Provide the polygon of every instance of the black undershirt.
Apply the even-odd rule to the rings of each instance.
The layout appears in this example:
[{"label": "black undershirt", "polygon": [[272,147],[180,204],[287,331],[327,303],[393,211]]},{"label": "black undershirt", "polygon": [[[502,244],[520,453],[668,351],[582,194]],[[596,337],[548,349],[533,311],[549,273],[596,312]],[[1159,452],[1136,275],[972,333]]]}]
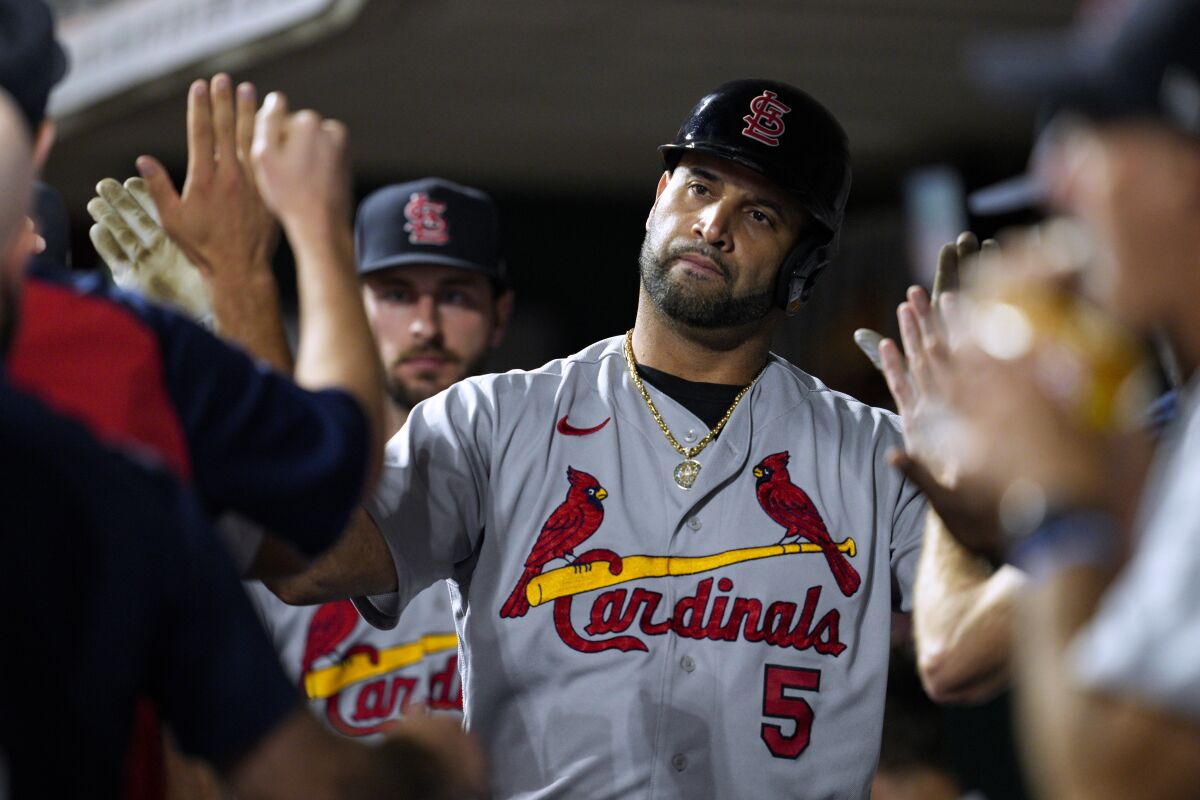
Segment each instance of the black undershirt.
[{"label": "black undershirt", "polygon": [[637,369],[644,382],[650,384],[683,406],[700,419],[711,429],[722,419],[738,393],[742,390],[743,386],[695,382],[689,381],[659,370],[638,364]]}]

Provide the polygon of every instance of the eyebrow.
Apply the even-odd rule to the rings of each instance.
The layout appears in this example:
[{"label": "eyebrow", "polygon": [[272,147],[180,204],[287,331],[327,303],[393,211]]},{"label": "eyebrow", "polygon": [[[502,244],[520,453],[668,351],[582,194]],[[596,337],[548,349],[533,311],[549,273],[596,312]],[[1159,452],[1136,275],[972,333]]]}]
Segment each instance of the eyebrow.
[{"label": "eyebrow", "polygon": [[[773,212],[784,222],[789,218],[781,204],[762,195],[750,194],[749,199],[751,203],[762,206]],[[686,168],[690,174],[713,183],[723,184],[724,182],[718,175],[704,168],[695,166]]]}]

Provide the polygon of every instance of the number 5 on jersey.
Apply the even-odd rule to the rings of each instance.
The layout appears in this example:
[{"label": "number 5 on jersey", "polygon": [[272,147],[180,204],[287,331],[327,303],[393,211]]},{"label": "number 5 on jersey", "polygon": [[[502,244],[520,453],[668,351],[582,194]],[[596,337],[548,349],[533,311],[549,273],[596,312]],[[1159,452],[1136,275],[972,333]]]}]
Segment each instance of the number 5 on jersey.
[{"label": "number 5 on jersey", "polygon": [[785,726],[765,722],[761,727],[761,737],[774,757],[797,759],[809,745],[814,713],[809,703],[793,693],[800,691],[819,692],[820,670],[766,664],[764,672],[763,713],[765,717],[791,720],[793,729],[790,734],[785,734]]}]

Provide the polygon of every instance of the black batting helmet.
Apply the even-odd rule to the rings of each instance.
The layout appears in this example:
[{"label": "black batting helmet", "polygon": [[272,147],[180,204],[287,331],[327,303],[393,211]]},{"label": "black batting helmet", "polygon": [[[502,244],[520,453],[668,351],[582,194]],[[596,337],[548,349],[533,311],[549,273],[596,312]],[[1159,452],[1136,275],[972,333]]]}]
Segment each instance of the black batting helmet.
[{"label": "black batting helmet", "polygon": [[761,173],[793,194],[817,224],[805,230],[779,272],[778,303],[792,313],[808,298],[817,277],[835,253],[851,182],[847,135],[832,114],[808,94],[785,83],[760,79],[747,79],[725,83],[701,99],[682,124],[674,142],[660,146],[666,168],[673,170],[685,152],[703,152],[738,163]]}]

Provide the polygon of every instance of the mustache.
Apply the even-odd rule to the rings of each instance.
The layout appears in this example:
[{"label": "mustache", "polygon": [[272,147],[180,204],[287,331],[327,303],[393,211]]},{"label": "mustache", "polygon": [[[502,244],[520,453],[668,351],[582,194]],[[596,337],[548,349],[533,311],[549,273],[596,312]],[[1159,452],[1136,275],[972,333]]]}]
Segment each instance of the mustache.
[{"label": "mustache", "polygon": [[665,263],[681,257],[686,254],[695,254],[700,255],[712,261],[727,280],[731,279],[732,271],[717,249],[700,242],[677,242],[668,247]]},{"label": "mustache", "polygon": [[448,349],[426,346],[422,346],[409,349],[403,352],[396,358],[394,363],[398,365],[412,359],[428,357],[438,358],[452,364],[461,363],[463,360],[461,356]]}]

